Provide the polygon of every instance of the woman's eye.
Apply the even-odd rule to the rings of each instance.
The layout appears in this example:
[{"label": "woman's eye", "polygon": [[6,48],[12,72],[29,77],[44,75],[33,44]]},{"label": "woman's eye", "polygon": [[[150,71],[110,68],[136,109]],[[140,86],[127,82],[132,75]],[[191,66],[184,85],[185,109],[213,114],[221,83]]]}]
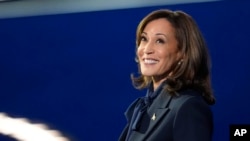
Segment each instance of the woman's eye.
[{"label": "woman's eye", "polygon": [[166,42],[162,39],[159,39],[155,42],[163,44],[164,43]]},{"label": "woman's eye", "polygon": [[141,39],[141,41],[146,41],[147,40],[146,37],[142,36]]}]

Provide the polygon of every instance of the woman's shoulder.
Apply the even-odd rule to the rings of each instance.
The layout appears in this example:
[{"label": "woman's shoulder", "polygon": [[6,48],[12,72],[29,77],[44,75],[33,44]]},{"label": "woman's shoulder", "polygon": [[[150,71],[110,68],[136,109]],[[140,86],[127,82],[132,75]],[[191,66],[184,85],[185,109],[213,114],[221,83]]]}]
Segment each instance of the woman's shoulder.
[{"label": "woman's shoulder", "polygon": [[174,100],[186,102],[184,101],[188,100],[192,100],[190,101],[195,100],[200,100],[205,102],[201,92],[191,89],[185,89],[187,90],[182,90],[178,92],[177,92],[176,96],[173,97]]},{"label": "woman's shoulder", "polygon": [[185,90],[178,92],[177,96],[175,96],[172,98],[172,102],[171,102],[173,107],[175,107],[175,109],[179,109],[184,106],[185,107],[201,108],[210,109],[210,107],[206,102],[201,93],[195,90],[190,89],[186,89],[188,90]]}]

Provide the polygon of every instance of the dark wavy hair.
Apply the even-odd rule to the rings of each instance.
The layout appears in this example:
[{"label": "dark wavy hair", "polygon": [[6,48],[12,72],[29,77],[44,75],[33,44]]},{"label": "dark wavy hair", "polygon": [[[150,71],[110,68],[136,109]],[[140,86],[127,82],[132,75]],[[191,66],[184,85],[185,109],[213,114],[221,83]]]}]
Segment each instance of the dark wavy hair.
[{"label": "dark wavy hair", "polygon": [[[202,95],[208,104],[215,104],[215,99],[212,92],[210,76],[210,60],[206,44],[201,32],[193,18],[189,15],[182,11],[174,11],[162,9],[163,10],[157,10],[150,13],[145,17],[142,20],[139,24],[137,28],[136,37],[136,49],[139,47],[141,39],[141,35],[143,31],[147,24],[154,20],[158,19],[163,18],[170,22],[172,26],[175,30],[175,37],[178,43],[178,48],[184,56],[181,65],[176,65],[173,69],[171,75],[166,79],[167,83],[165,90],[169,92],[172,95],[176,95],[178,91],[182,89],[191,88],[197,90],[202,93]],[[140,71],[140,65],[138,62],[138,58],[136,55],[136,60],[138,64],[139,73],[139,77],[135,77],[132,73],[131,76],[132,82],[135,88],[140,89],[147,88],[152,81],[152,77],[147,76],[143,76]]]}]

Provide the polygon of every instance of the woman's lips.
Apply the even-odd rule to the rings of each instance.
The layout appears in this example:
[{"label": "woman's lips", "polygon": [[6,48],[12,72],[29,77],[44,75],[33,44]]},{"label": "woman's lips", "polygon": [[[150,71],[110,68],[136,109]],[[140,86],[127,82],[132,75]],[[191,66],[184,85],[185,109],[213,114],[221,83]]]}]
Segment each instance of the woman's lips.
[{"label": "woman's lips", "polygon": [[143,61],[145,64],[155,64],[159,62],[159,60],[152,58],[144,58]]}]

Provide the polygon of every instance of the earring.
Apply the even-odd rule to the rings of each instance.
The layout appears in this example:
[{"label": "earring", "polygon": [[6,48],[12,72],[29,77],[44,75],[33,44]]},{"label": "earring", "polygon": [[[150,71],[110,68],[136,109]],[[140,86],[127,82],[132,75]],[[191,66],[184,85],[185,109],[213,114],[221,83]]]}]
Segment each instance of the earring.
[{"label": "earring", "polygon": [[181,59],[178,63],[178,65],[181,65],[183,61],[183,59]]}]

